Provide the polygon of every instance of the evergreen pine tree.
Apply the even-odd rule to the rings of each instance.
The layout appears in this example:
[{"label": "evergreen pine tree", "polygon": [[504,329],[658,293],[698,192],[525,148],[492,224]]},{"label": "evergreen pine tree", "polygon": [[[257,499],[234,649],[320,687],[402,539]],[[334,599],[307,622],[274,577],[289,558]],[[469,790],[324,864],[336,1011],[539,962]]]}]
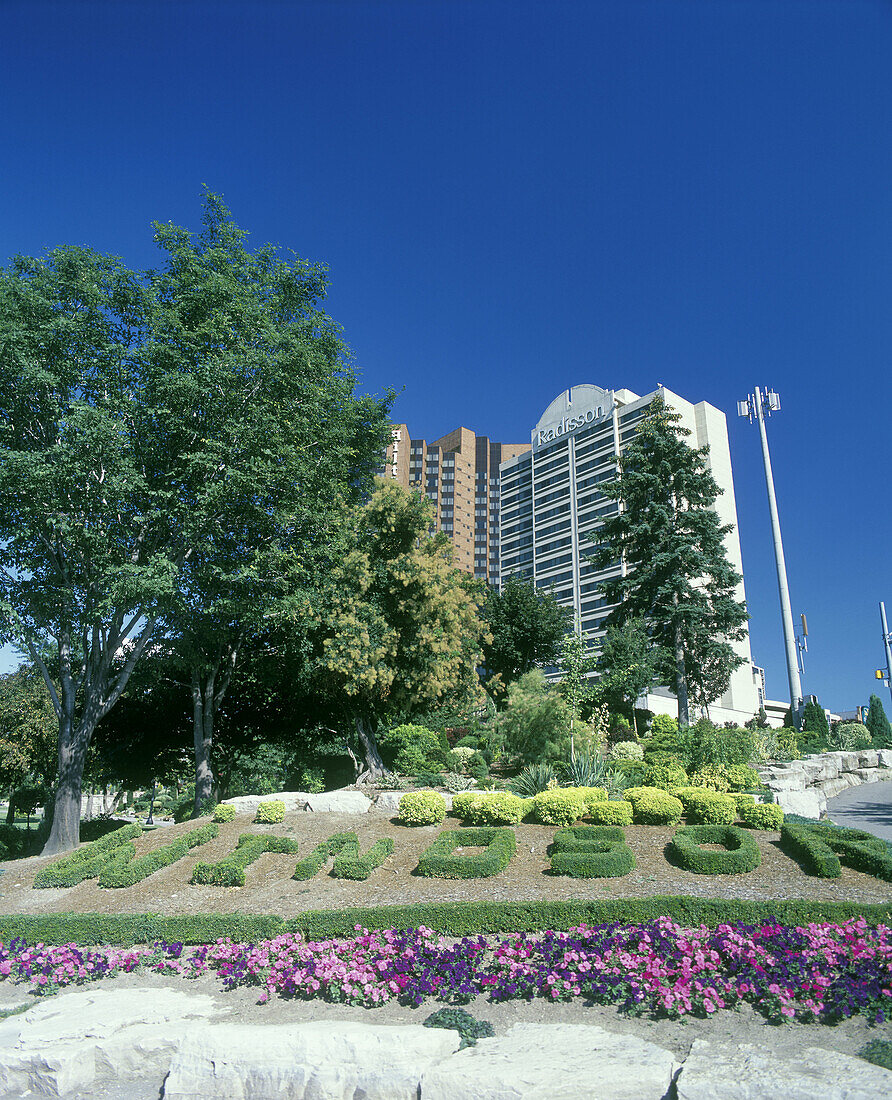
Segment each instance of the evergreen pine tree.
[{"label": "evergreen pine tree", "polygon": [[720,490],[707,466],[707,448],[694,449],[684,441],[689,432],[679,424],[680,415],[667,408],[661,396],[655,397],[640,430],[620,458],[618,479],[601,487],[604,497],[621,503],[620,512],[604,521],[593,560],[601,570],[624,561],[627,573],[604,582],[604,593],[609,602],[618,604],[606,623],[619,626],[634,615],[642,618],[658,656],[661,676],[678,698],[679,725],[689,725],[689,696],[696,694],[698,702],[712,701],[726,690],[731,674],[743,662],[730,643],[744,637],[747,615],[744,603],[736,597],[741,577],[727,558],[724,536],[733,528],[721,524],[714,506]]},{"label": "evergreen pine tree", "polygon": [[811,698],[806,704],[803,712],[802,733],[806,735],[806,741],[812,746],[809,751],[820,751],[825,745],[830,732],[826,714],[820,704]]},{"label": "evergreen pine tree", "polygon": [[878,696],[874,694],[869,698],[869,707],[866,725],[872,737],[874,748],[892,748],[892,727],[885,713],[882,702]]}]

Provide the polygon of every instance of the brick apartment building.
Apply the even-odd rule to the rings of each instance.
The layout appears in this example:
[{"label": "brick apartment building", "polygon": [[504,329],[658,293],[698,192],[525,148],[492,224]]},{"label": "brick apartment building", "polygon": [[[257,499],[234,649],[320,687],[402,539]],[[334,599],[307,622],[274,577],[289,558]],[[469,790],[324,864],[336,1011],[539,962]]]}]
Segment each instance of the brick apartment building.
[{"label": "brick apartment building", "polygon": [[494,585],[499,584],[499,556],[500,464],[529,451],[530,444],[501,444],[462,427],[432,442],[411,437],[406,424],[393,425],[392,439],[387,449],[382,474],[395,480],[406,489],[418,491],[428,499],[435,509],[436,519],[433,529],[447,533],[454,543],[454,560],[457,567]]}]

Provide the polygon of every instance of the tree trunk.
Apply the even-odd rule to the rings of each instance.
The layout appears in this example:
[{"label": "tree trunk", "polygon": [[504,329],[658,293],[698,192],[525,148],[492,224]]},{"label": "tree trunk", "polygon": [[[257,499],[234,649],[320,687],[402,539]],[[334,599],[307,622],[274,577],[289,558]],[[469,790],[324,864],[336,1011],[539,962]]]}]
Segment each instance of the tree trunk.
[{"label": "tree trunk", "polygon": [[83,772],[90,739],[96,723],[89,710],[75,730],[71,713],[63,713],[59,725],[58,766],[58,778],[54,804],[53,824],[41,855],[54,855],[73,850],[79,843],[79,826],[80,822]]},{"label": "tree trunk", "polygon": [[379,751],[374,730],[369,722],[363,716],[357,716],[354,721],[362,751],[364,766],[357,776],[356,783],[376,780],[386,774],[386,769]]},{"label": "tree trunk", "polygon": [[203,804],[213,796],[214,778],[211,763],[214,726],[214,702],[213,693],[214,673],[209,674],[204,686],[198,669],[192,669],[193,731],[195,762],[195,791],[192,817],[198,817]]},{"label": "tree trunk", "polygon": [[676,674],[676,690],[678,705],[678,721],[679,727],[688,727],[690,723],[689,705],[683,639],[682,631],[680,626],[676,626],[674,643],[674,651]]}]

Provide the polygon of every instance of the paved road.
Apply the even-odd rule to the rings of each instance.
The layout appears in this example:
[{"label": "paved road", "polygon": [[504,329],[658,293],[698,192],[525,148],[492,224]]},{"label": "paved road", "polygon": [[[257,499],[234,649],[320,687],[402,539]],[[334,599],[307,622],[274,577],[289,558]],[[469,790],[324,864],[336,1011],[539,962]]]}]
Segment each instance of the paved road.
[{"label": "paved road", "polygon": [[863,784],[856,787],[849,788],[833,799],[828,800],[827,808],[830,819],[837,824],[866,830],[892,842],[892,780],[883,782]]}]

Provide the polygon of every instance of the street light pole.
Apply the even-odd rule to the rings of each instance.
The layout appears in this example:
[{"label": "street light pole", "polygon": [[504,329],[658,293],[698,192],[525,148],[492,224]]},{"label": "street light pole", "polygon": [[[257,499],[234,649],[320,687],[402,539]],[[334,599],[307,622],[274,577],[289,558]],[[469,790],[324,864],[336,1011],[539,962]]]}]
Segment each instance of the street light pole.
[{"label": "street light pole", "polygon": [[803,700],[798,664],[797,644],[794,630],[784,554],[768,443],[764,418],[780,408],[779,396],[772,390],[763,394],[757,386],[745,402],[738,402],[738,414],[748,416],[751,423],[754,415],[759,426],[766,483],[774,544],[778,586],[781,608],[790,694],[790,705],[794,724],[798,726]]},{"label": "street light pole", "polygon": [[880,611],[885,651],[887,666],[886,664],[887,683],[890,689],[890,694],[892,694],[892,649],[890,649],[890,643],[892,640],[888,627],[884,602],[880,601]]}]

